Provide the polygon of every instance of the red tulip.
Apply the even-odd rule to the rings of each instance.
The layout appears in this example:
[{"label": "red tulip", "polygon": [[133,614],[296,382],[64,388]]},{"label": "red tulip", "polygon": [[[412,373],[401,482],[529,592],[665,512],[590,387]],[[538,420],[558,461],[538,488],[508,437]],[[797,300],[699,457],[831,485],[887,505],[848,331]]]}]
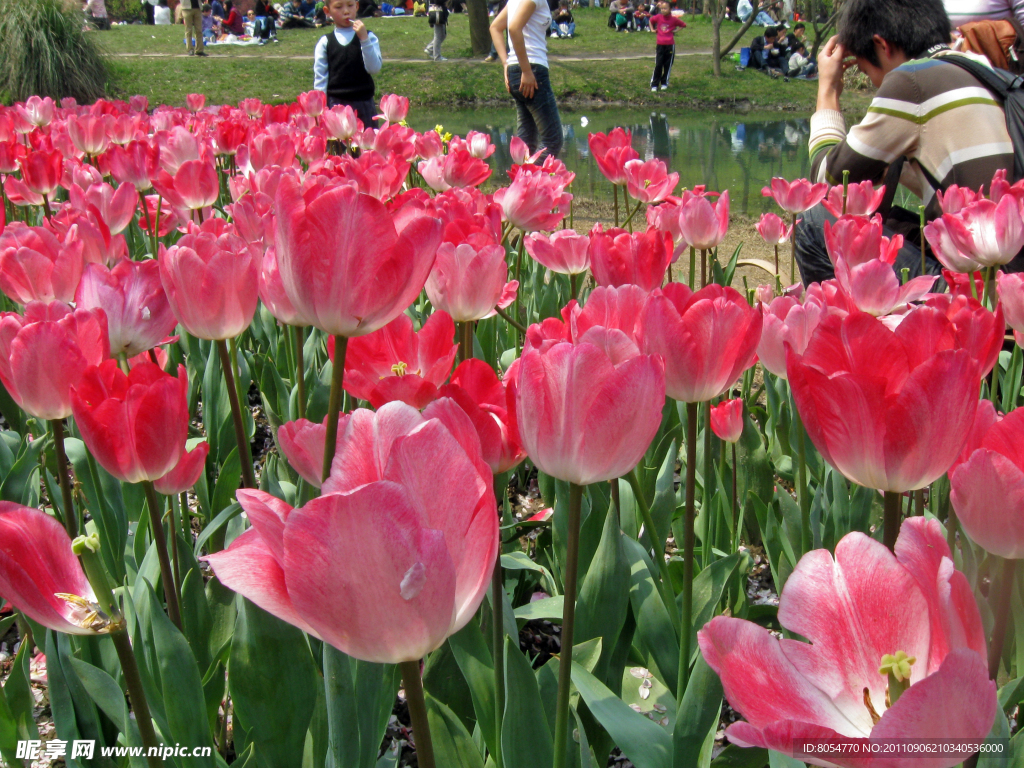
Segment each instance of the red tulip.
[{"label": "red tulip", "polygon": [[822,202],[825,208],[836,218],[846,215],[868,216],[873,215],[883,201],[885,190],[884,186],[875,190],[871,181],[864,181],[859,183],[851,183],[847,185],[847,195],[845,211],[843,209],[843,201],[844,189],[842,185],[838,185],[832,188],[827,196]]},{"label": "red tulip", "polygon": [[68,133],[74,145],[82,154],[94,157],[103,153],[110,144],[107,132],[107,122],[103,117],[88,115],[83,116],[73,116],[67,120]]},{"label": "red tulip", "polygon": [[21,222],[11,222],[0,234],[0,289],[14,301],[24,304],[34,301],[50,302],[54,301],[71,302],[82,275],[84,243],[76,237],[67,237],[63,243],[44,227],[30,227]]},{"label": "red tulip", "polygon": [[139,201],[138,191],[130,184],[122,184],[116,190],[107,183],[91,185],[87,190],[82,190],[77,184],[70,187],[70,197],[72,206],[80,211],[89,211],[97,221],[101,221],[112,236],[125,230],[132,221]]},{"label": "red tulip", "polygon": [[679,230],[682,241],[695,249],[708,250],[718,246],[727,233],[729,222],[729,199],[728,190],[721,194],[716,203],[712,203],[706,195],[684,192],[679,207]]},{"label": "red tulip", "polygon": [[927,224],[924,229],[924,234],[935,256],[944,267],[955,272],[969,273],[981,270],[982,266],[969,255],[961,252],[950,233],[950,228],[942,218],[938,218]]},{"label": "red tulip", "polygon": [[631,234],[622,229],[610,229],[604,232],[598,223],[590,233],[589,254],[594,277],[597,285],[610,286],[634,284],[649,292],[659,287],[662,283],[672,258],[672,240],[669,234],[650,227],[646,232]]},{"label": "red tulip", "polygon": [[927,297],[925,304],[943,313],[953,323],[955,330],[955,347],[967,350],[978,364],[981,377],[987,376],[995,366],[1002,347],[1006,324],[1004,320],[1004,306],[998,305],[994,313],[982,305],[979,301],[968,296],[948,294],[934,294]]},{"label": "red tulip", "polygon": [[1002,265],[1010,262],[1024,246],[1024,206],[1019,199],[1011,195],[1004,195],[998,203],[991,200],[980,199],[966,206],[956,214],[944,214],[942,220],[956,249],[977,264],[987,267]]},{"label": "red tulip", "polygon": [[27,153],[25,146],[15,141],[0,141],[0,174],[11,174],[16,172],[20,169],[21,164]]},{"label": "red tulip", "polygon": [[477,247],[469,243],[455,244],[444,242],[438,248],[434,264],[425,284],[426,293],[434,307],[445,311],[457,322],[469,322],[493,316],[498,308],[504,309],[514,301],[519,284],[516,280],[506,282],[508,270],[505,261],[505,249],[502,245],[488,244]]},{"label": "red tulip", "polygon": [[181,164],[173,177],[165,171],[151,181],[159,194],[173,206],[191,210],[199,210],[210,206],[217,201],[220,191],[220,181],[215,167],[212,161],[198,160],[187,160]]},{"label": "red tulip", "polygon": [[525,233],[541,230],[551,230],[558,226],[564,217],[573,195],[565,193],[563,184],[556,176],[523,173],[518,175],[509,187],[503,187],[494,194],[494,202],[502,206],[505,220]]},{"label": "red tulip", "polygon": [[304,112],[311,117],[317,117],[321,115],[326,108],[326,93],[316,90],[312,90],[307,92],[302,93],[297,96],[297,102]]},{"label": "red tulip", "polygon": [[556,478],[582,485],[620,477],[636,467],[660,426],[665,393],[664,363],[657,356],[640,354],[635,344],[621,331],[594,326],[581,333],[575,327],[552,318],[528,329],[526,346],[519,362],[516,399],[516,417],[524,449],[539,470]]},{"label": "red tulip", "polygon": [[773,197],[778,205],[784,210],[790,213],[800,213],[806,211],[820,203],[827,196],[829,185],[823,183],[813,184],[805,178],[789,182],[781,178],[776,177],[771,180],[771,186],[763,188],[762,195],[766,197]]},{"label": "red tulip", "polygon": [[283,178],[277,190],[276,253],[283,286],[302,325],[312,325],[332,335],[361,336],[381,328],[403,312],[420,293],[428,275],[441,237],[441,221],[422,215],[411,218],[399,233],[384,204],[347,186],[333,188],[306,202],[296,180]]},{"label": "red tulip", "polygon": [[679,173],[668,173],[666,165],[663,161],[656,159],[645,161],[636,159],[628,161],[624,164],[624,174],[626,178],[626,188],[629,196],[643,203],[657,203],[666,199],[674,190],[678,183]]},{"label": "red tulip", "polygon": [[177,467],[184,451],[189,421],[187,397],[188,384],[184,366],[179,366],[177,378],[165,373],[155,364],[142,362],[125,375],[114,360],[108,360],[98,366],[89,366],[71,392],[71,402],[76,424],[87,447],[99,464],[118,480],[131,483],[159,480]]},{"label": "red tulip", "polygon": [[141,262],[122,260],[112,270],[98,264],[87,265],[75,296],[76,306],[82,309],[101,308],[105,314],[110,343],[110,354],[116,357],[124,356],[133,357],[152,348],[166,339],[177,323],[160,280],[160,269],[155,259]]},{"label": "red tulip", "polygon": [[159,148],[148,141],[133,141],[125,147],[113,147],[108,153],[111,173],[120,184],[132,184],[140,193],[152,187],[151,180],[159,174]]},{"label": "red tulip", "polygon": [[907,313],[894,331],[872,316],[856,311],[844,317],[829,315],[820,322],[803,354],[790,350],[786,369],[797,407],[811,440],[826,461],[847,478],[865,487],[898,493],[923,488],[945,473],[962,447],[977,407],[980,372],[969,351],[957,346],[956,327],[943,313],[930,307],[920,307]]},{"label": "red tulip", "polygon": [[616,128],[607,134],[599,133],[588,134],[588,145],[601,173],[614,185],[626,185],[625,163],[639,158],[639,154],[631,147],[632,133],[621,128]]},{"label": "red tulip", "polygon": [[710,422],[713,433],[721,439],[730,443],[738,442],[743,431],[744,426],[743,413],[743,398],[738,398],[729,400],[725,400],[710,408]]},{"label": "red tulip", "polygon": [[338,105],[322,113],[323,126],[331,137],[346,143],[363,130],[362,123],[356,117],[355,112],[349,105]]},{"label": "red tulip", "polygon": [[415,143],[415,153],[417,157],[426,160],[442,156],[444,152],[444,145],[441,136],[434,130],[429,130],[417,136]]},{"label": "red tulip", "polygon": [[186,103],[189,110],[194,113],[198,112],[205,106],[206,96],[202,94],[191,93],[186,95]]},{"label": "red tulip", "polygon": [[47,304],[32,302],[26,306],[24,317],[13,313],[3,313],[0,317],[0,379],[16,403],[29,414],[41,419],[63,419],[71,414],[70,388],[76,384],[90,365],[100,364],[109,357],[110,351],[104,315],[101,310],[73,309],[57,301]]},{"label": "red tulip", "polygon": [[[791,755],[806,741],[836,739],[858,741],[861,751],[830,754],[824,764],[852,768],[871,766],[951,768],[964,758],[958,755],[921,757],[907,754],[865,758],[863,754],[882,755],[883,742],[933,740],[940,722],[942,738],[972,741],[985,739],[996,715],[995,683],[988,680],[985,658],[985,636],[979,611],[967,579],[956,568],[937,521],[914,517],[904,522],[893,556],[884,545],[860,533],[850,533],[837,544],[835,557],[823,548],[804,555],[784,586],[778,612],[780,624],[807,641],[778,638],[753,622],[717,616],[698,633],[698,643],[706,661],[721,678],[727,701],[746,718],[727,727],[728,740],[740,747],[758,746]],[[889,707],[891,677],[879,670],[900,653],[909,676],[897,701]]]},{"label": "red tulip", "polygon": [[[320,497],[295,510],[265,492],[241,489],[237,494],[253,525],[225,550],[207,557],[220,581],[264,609],[360,660],[391,663],[420,659],[472,619],[488,587],[498,548],[498,524],[490,472],[480,457],[479,442],[467,416],[449,399],[432,403],[433,415],[423,414],[404,404],[390,403],[376,413],[359,409],[347,417],[331,474]],[[438,488],[435,467],[444,465],[446,482]]]},{"label": "red tulip", "polygon": [[477,187],[489,178],[491,170],[487,162],[472,155],[468,150],[463,148],[450,151],[445,157],[443,168],[443,177],[446,184],[450,187],[456,188],[469,187]]},{"label": "red tulip", "polygon": [[[395,400],[400,400],[420,410],[437,397],[437,390],[447,379],[457,352],[457,346],[454,342],[455,327],[451,317],[445,311],[435,311],[427,320],[419,332],[415,332],[410,318],[404,313],[378,331],[349,341],[345,362],[344,388],[354,397],[368,401],[376,408]],[[334,339],[328,339],[329,358],[334,359]]]},{"label": "red tulip", "polygon": [[[949,269],[942,269],[942,276],[953,295],[961,295],[967,297],[982,297],[984,289],[984,280],[982,274],[977,271],[969,274],[950,271]],[[973,278],[974,285],[974,294],[972,295],[971,283]]]},{"label": "red tulip", "polygon": [[590,268],[590,259],[589,252],[590,238],[585,235],[579,235],[573,229],[557,230],[549,235],[542,233],[532,233],[525,238],[525,247],[530,256],[538,262],[552,271],[561,274],[582,274]]},{"label": "red tulip", "polygon": [[383,119],[385,125],[389,123],[400,123],[405,120],[409,107],[409,98],[393,94],[386,94],[380,98],[379,106],[382,114],[376,116],[377,119]]},{"label": "red tulip", "polygon": [[201,441],[191,450],[184,453],[176,466],[161,478],[154,481],[154,487],[157,492],[168,496],[178,494],[189,490],[196,484],[204,468],[209,451],[209,442]]},{"label": "red tulip", "polygon": [[72,548],[72,543],[62,525],[53,517],[43,512],[6,501],[0,501],[0,589],[3,595],[15,608],[43,626],[66,634],[89,635],[109,630],[103,623],[95,595]]},{"label": "red tulip", "polygon": [[783,295],[773,299],[768,306],[764,306],[762,333],[757,348],[757,357],[767,371],[784,379],[787,377],[786,362],[787,348],[792,348],[797,354],[803,354],[817,325],[829,310],[825,302],[820,296],[820,290],[813,292],[809,291],[802,302],[791,296]]},{"label": "red tulip", "polygon": [[236,235],[226,232],[217,236],[211,228],[203,229],[190,224],[190,232],[169,249],[159,249],[159,274],[170,306],[178,320],[189,333],[202,339],[222,340],[236,337],[251,324],[257,306],[260,265],[259,252]]},{"label": "red tulip", "polygon": [[1013,330],[1019,345],[1024,337],[1024,273],[1006,273],[1000,272],[997,276],[997,292],[1007,325]]},{"label": "red tulip", "polygon": [[651,295],[640,318],[638,336],[644,353],[662,355],[666,366],[666,387],[668,396],[680,402],[702,402],[710,400],[728,391],[743,371],[753,365],[762,327],[762,314],[759,308],[750,307],[742,296],[732,288],[711,284],[696,292],[679,283],[672,283]]},{"label": "red tulip", "polygon": [[495,475],[508,471],[520,463],[526,456],[519,437],[515,409],[516,390],[514,380],[503,382],[489,365],[481,360],[469,358],[457,367],[451,377],[451,383],[443,386],[438,391],[438,398],[450,398],[464,410],[471,420],[479,438],[484,461]]},{"label": "red tulip", "polygon": [[[912,302],[918,301],[929,292],[938,276],[922,275],[901,284],[893,268],[893,261],[897,254],[897,243],[902,241],[902,237],[897,235],[892,238],[892,248],[885,238],[881,238],[882,248],[877,257],[852,265],[840,256],[834,259],[836,280],[859,310],[877,316],[885,315],[903,308]],[[868,254],[858,254],[858,259]]]},{"label": "red tulip", "polygon": [[354,182],[358,191],[383,201],[391,199],[400,192],[409,170],[409,163],[396,153],[383,153],[373,150],[365,150],[357,158],[347,155],[339,157],[326,157],[323,162],[325,168],[330,166],[332,173],[343,179]]},{"label": "red tulip", "polygon": [[781,218],[773,213],[764,213],[756,226],[756,228],[759,234],[766,243],[770,245],[780,245],[788,242],[792,232],[792,226],[787,226]]},{"label": "red tulip", "polygon": [[22,181],[31,191],[44,196],[48,196],[57,189],[60,184],[63,157],[60,152],[33,151],[28,153],[22,162]]}]

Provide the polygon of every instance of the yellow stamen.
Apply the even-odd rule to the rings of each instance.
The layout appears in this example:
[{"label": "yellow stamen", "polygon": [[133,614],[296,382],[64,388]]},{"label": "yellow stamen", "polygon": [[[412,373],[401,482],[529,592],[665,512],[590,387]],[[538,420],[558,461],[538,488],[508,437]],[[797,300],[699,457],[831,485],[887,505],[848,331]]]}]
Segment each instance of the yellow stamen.
[{"label": "yellow stamen", "polygon": [[911,657],[902,651],[897,651],[895,655],[885,654],[882,658],[879,670],[879,674],[886,676],[890,674],[900,683],[908,681],[911,675],[911,667],[916,661],[916,657]]},{"label": "yellow stamen", "polygon": [[408,367],[408,363],[401,361],[391,366],[391,372],[400,377],[406,375]]}]

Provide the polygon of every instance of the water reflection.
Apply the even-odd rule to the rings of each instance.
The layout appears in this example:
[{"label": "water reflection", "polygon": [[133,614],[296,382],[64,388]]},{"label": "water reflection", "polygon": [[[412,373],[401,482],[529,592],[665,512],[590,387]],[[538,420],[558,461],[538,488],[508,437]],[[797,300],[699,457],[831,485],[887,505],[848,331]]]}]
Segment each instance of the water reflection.
[{"label": "water reflection", "polygon": [[[637,112],[601,111],[584,116],[578,113],[563,113],[564,147],[562,157],[568,167],[577,174],[573,192],[589,198],[608,201],[612,200],[612,187],[600,173],[589,151],[586,134],[620,126],[632,130],[634,146],[644,159],[658,158],[664,160],[672,171],[679,173],[681,188],[704,184],[715,190],[729,189],[733,211],[753,216],[772,209],[771,201],[762,198],[761,190],[775,175],[791,179],[806,176],[810,165],[807,149],[809,118],[791,117],[785,120],[765,119],[687,112]],[[492,160],[502,178],[511,164],[509,142],[513,134],[512,114],[510,110],[460,110],[443,113],[410,113],[410,124],[420,131],[442,123],[446,130],[464,135],[469,129],[489,133],[496,147]]]}]

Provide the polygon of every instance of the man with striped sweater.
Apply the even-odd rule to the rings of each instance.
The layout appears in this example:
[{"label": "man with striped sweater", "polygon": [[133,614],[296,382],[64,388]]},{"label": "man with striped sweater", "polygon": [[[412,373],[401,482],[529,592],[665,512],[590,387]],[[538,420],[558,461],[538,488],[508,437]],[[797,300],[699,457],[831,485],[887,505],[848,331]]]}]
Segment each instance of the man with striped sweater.
[{"label": "man with striped sweater", "polygon": [[[942,214],[935,193],[953,184],[977,189],[988,186],[996,169],[1013,169],[1013,151],[1000,101],[967,71],[942,60],[949,52],[950,24],[941,0],[847,0],[841,14],[837,36],[830,40],[819,55],[819,84],[817,110],[811,120],[810,148],[813,180],[841,184],[844,171],[850,171],[850,182],[870,181],[881,185],[903,157],[899,182],[922,200],[929,220]],[[827,214],[822,210],[809,211],[795,233],[798,262],[805,283],[832,277],[832,267],[825,250],[822,230]],[[847,130],[840,108],[844,72],[855,64],[879,89],[861,123]],[[889,235],[903,233],[907,241],[896,262],[895,269],[909,268],[911,276],[921,274],[918,214],[894,207],[886,221]],[[937,274],[942,267],[929,255],[927,272]]]}]

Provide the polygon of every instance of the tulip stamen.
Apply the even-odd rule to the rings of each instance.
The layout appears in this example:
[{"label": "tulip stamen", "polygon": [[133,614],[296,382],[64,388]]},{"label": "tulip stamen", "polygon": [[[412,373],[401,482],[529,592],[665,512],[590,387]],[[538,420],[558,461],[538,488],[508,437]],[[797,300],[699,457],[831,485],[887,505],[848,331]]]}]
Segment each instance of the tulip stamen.
[{"label": "tulip stamen", "polygon": [[120,616],[113,620],[103,612],[99,605],[78,595],[67,593],[54,593],[56,597],[68,603],[72,610],[69,621],[81,627],[99,633],[109,633],[117,631],[124,627],[124,620]]},{"label": "tulip stamen", "polygon": [[883,655],[879,670],[880,674],[887,676],[888,682],[886,697],[887,708],[893,706],[900,697],[910,686],[911,667],[916,661],[916,657],[909,656],[903,651],[897,651],[895,655],[889,654]]},{"label": "tulip stamen", "polygon": [[401,377],[406,375],[408,367],[407,363],[403,361],[400,361],[391,367],[391,371],[397,376]]},{"label": "tulip stamen", "polygon": [[881,718],[873,706],[868,686],[863,688],[863,700],[865,705],[869,712],[873,725],[877,724]]}]

